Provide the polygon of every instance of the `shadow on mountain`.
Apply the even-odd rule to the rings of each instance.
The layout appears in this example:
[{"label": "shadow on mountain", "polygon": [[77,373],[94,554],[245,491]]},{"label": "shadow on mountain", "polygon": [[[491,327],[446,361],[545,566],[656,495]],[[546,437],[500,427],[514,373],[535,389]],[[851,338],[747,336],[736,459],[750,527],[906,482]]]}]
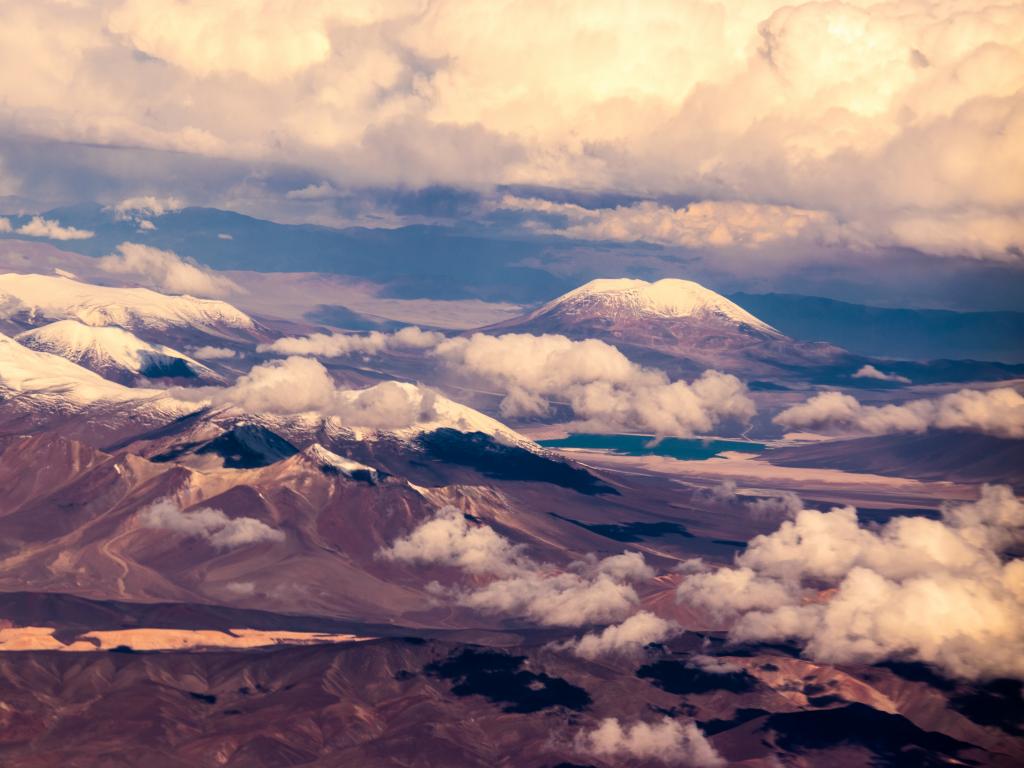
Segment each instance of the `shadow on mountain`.
[{"label": "shadow on mountain", "polygon": [[418,442],[431,458],[441,462],[470,467],[493,479],[549,483],[571,489],[586,495],[607,494],[618,495],[618,491],[585,470],[558,459],[534,453],[518,446],[499,444],[490,436],[480,432],[465,433],[449,428],[442,428],[419,436]]},{"label": "shadow on mountain", "polygon": [[879,758],[871,764],[912,768],[929,768],[948,765],[958,758],[959,752],[973,746],[940,733],[925,731],[903,716],[883,712],[860,703],[855,703],[840,708],[772,714],[766,720],[761,730],[774,731],[777,746],[791,753],[827,749],[846,745],[865,748]]},{"label": "shadow on mountain", "polygon": [[453,682],[451,692],[460,697],[476,695],[483,696],[493,703],[503,703],[505,712],[528,713],[559,706],[578,711],[583,710],[592,702],[586,691],[562,679],[521,669],[526,656],[512,656],[495,651],[466,649],[460,653],[427,665],[424,670],[427,674]]}]

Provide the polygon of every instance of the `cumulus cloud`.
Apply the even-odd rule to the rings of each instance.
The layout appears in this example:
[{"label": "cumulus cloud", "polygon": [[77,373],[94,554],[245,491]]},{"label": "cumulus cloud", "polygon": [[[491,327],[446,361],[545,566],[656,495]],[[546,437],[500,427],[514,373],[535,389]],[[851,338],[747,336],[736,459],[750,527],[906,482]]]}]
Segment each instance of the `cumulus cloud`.
[{"label": "cumulus cloud", "polygon": [[743,507],[752,518],[761,520],[778,521],[794,517],[803,507],[803,502],[797,494],[791,491],[759,492],[741,491],[734,480],[726,480],[706,492],[714,501]]},{"label": "cumulus cloud", "polygon": [[578,752],[607,759],[657,761],[665,764],[699,766],[709,768],[727,764],[692,720],[683,722],[666,717],[654,723],[639,722],[625,726],[616,718],[605,718],[596,728],[577,734],[574,745]]},{"label": "cumulus cloud", "polygon": [[737,377],[710,370],[691,382],[671,381],[663,371],[636,365],[614,347],[600,340],[575,341],[560,335],[509,334],[494,336],[480,333],[452,338],[410,327],[391,334],[316,334],[310,337],[280,339],[260,349],[279,353],[333,356],[352,354],[376,354],[391,350],[424,350],[444,363],[451,374],[472,384],[504,390],[499,412],[504,418],[547,414],[552,398],[568,404],[579,420],[574,428],[591,431],[636,431],[667,435],[689,435],[709,432],[723,420],[749,421],[757,411],[744,386]]},{"label": "cumulus cloud", "polygon": [[911,384],[911,379],[897,374],[885,373],[873,365],[866,364],[852,374],[852,378],[861,378],[906,384]]},{"label": "cumulus cloud", "polygon": [[1024,505],[1007,486],[984,486],[978,502],[944,506],[941,520],[919,517],[897,517],[874,530],[860,526],[854,508],[837,508],[827,512],[804,510],[773,533],[753,538],[732,567],[687,574],[679,585],[679,597],[729,621],[732,639],[752,641],[793,640],[801,642],[808,657],[834,663],[873,663],[887,659],[913,660],[935,665],[950,675],[972,679],[1003,676],[1024,677],[1024,661],[1018,651],[1024,641],[1024,561],[1011,555],[1024,540]]},{"label": "cumulus cloud", "polygon": [[750,421],[756,411],[752,400],[746,395],[746,388],[736,377],[710,370],[690,383],[670,380],[664,372],[634,364],[616,348],[598,340],[574,341],[559,335],[508,334],[495,336],[479,334],[449,339],[438,345],[434,353],[459,375],[474,377],[492,386],[503,387],[508,394],[500,405],[503,416],[522,416],[546,413],[551,398],[567,401],[580,421],[579,428],[594,430],[635,430],[667,435],[689,435],[709,432],[722,420]]},{"label": "cumulus cloud", "polygon": [[330,334],[317,333],[307,337],[288,337],[279,339],[270,344],[261,345],[257,351],[291,355],[313,355],[329,357],[342,356],[357,353],[372,355],[391,350],[416,350],[433,348],[446,338],[442,333],[424,331],[417,327],[409,326],[388,334],[375,331],[365,335],[345,334],[336,333]]},{"label": "cumulus cloud", "polygon": [[932,429],[945,429],[973,431],[1000,437],[1018,439],[1024,437],[1024,397],[1014,389],[1005,387],[986,390],[965,389],[936,398],[911,400],[903,403],[880,406],[863,405],[855,397],[836,391],[825,392],[814,396],[805,402],[785,409],[774,417],[773,422],[788,429],[817,431],[826,433],[876,435],[906,432],[919,433]]},{"label": "cumulus cloud", "polygon": [[607,655],[633,655],[649,644],[663,641],[679,631],[679,626],[648,611],[639,611],[619,624],[609,626],[598,633],[588,633],[577,639],[556,645],[561,650],[568,650],[581,657],[592,660]]},{"label": "cumulus cloud", "polygon": [[[27,236],[45,238],[64,241],[71,240],[87,239],[93,237],[95,233],[88,230],[62,226],[58,221],[47,219],[41,216],[33,216],[30,221],[13,230],[15,233]],[[9,228],[3,231],[12,231]]]},{"label": "cumulus cloud", "polygon": [[384,382],[362,390],[339,390],[325,367],[312,358],[290,357],[254,367],[228,387],[206,387],[178,388],[173,391],[178,399],[206,402],[216,406],[233,406],[252,413],[292,415],[314,412],[323,417],[335,417],[345,426],[378,429],[401,429],[438,420],[441,416],[438,408],[439,398],[433,391],[413,385],[396,382]]},{"label": "cumulus cloud", "polygon": [[172,499],[162,499],[141,511],[138,517],[139,524],[145,528],[168,530],[189,536],[202,538],[217,548],[228,549],[263,542],[280,542],[285,540],[285,533],[271,527],[256,518],[246,517],[229,517],[221,510],[205,507],[190,511],[183,510]]},{"label": "cumulus cloud", "polygon": [[99,268],[111,273],[138,275],[155,287],[168,292],[211,297],[218,297],[242,291],[238,285],[228,278],[200,266],[191,260],[179,256],[174,252],[136,243],[125,242],[117,246],[117,252],[98,259]]},{"label": "cumulus cloud", "polygon": [[[526,618],[543,625],[560,626],[578,626],[626,619],[636,608],[638,597],[633,584],[653,577],[654,573],[639,553],[629,552],[601,559],[591,556],[573,562],[562,568],[530,558],[521,547],[513,544],[485,524],[470,520],[455,507],[444,507],[434,517],[378,553],[382,559],[413,563],[452,566],[470,575],[490,579],[473,587],[438,588],[440,592],[461,605],[487,613],[497,613]],[[628,632],[638,636],[640,628],[634,625]]]},{"label": "cumulus cloud", "polygon": [[[112,206],[116,220],[138,220],[159,217],[165,214],[181,210],[184,205],[183,201],[173,196],[162,197],[149,195],[124,199]],[[154,226],[150,222],[150,227]]]},{"label": "cumulus cloud", "polygon": [[190,351],[192,357],[202,360],[221,360],[234,358],[237,354],[235,350],[228,348],[207,345],[195,348]]}]

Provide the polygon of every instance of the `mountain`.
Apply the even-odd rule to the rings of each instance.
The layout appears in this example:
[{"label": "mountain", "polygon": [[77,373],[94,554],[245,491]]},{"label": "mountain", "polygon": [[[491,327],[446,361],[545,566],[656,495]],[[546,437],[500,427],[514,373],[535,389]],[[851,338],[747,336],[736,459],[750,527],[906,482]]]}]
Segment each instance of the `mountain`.
[{"label": "mountain", "polygon": [[530,313],[480,330],[489,333],[519,332],[562,334],[574,339],[597,338],[617,346],[633,359],[658,365],[674,372],[691,374],[712,367],[749,377],[791,375],[795,369],[833,366],[844,362],[844,351],[826,344],[811,344],[795,341],[714,291],[688,280],[666,279],[653,282],[631,279],[596,279],[551,301]]},{"label": "mountain", "polygon": [[611,326],[651,320],[679,321],[686,319],[703,323],[745,328],[770,335],[780,335],[775,329],[724,297],[692,281],[666,278],[653,283],[636,279],[596,279],[559,297],[526,316],[526,322],[543,322],[549,318],[562,324],[576,322],[581,324],[602,323]]},{"label": "mountain", "polygon": [[145,342],[129,331],[116,326],[92,326],[70,319],[58,321],[18,334],[15,339],[25,346],[35,350],[61,356],[108,379],[129,385],[137,383],[142,379],[171,378],[190,380],[200,383],[224,383],[223,378],[201,363],[167,346]]},{"label": "mountain", "polygon": [[1024,440],[1005,439],[977,433],[935,430],[926,433],[876,436],[827,441],[766,451],[758,459],[780,466],[828,468],[850,472],[867,473],[925,480],[967,483],[1007,483],[1019,490],[1024,488]]},{"label": "mountain", "polygon": [[244,340],[258,338],[260,330],[252,318],[226,302],[192,297],[187,295],[171,296],[145,288],[111,287],[85,283],[63,276],[9,273],[0,275],[0,301],[7,321],[27,328],[58,320],[72,319],[89,326],[119,326],[145,337],[161,334],[162,341],[175,333],[189,332],[201,335]]},{"label": "mountain", "polygon": [[951,358],[998,361],[1008,363],[1024,363],[1024,312],[961,312],[934,310],[872,307],[819,297],[777,293],[767,294],[736,293],[729,297],[738,304],[761,317],[786,334],[800,340],[830,342],[859,354],[920,360]]}]

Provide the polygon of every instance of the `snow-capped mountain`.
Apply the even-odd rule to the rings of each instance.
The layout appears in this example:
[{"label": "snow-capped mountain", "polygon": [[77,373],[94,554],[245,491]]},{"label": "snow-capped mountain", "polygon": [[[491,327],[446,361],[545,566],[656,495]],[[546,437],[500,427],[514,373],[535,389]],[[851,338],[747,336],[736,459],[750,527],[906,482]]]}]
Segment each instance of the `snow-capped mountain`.
[{"label": "snow-capped mountain", "polygon": [[778,331],[726,298],[693,281],[668,278],[652,282],[636,279],[596,279],[555,299],[528,315],[527,320],[537,320],[551,316],[586,319],[597,318],[612,322],[625,322],[646,319],[680,319],[687,318],[708,322],[723,322],[777,335]]},{"label": "snow-capped mountain", "polygon": [[31,349],[0,333],[0,431],[30,433],[57,426],[70,435],[89,435],[98,442],[126,430],[141,431],[169,423],[196,410],[198,406],[172,398],[163,390],[128,387],[105,378],[60,356]]},{"label": "snow-capped mountain", "polygon": [[224,301],[201,299],[186,295],[166,295],[146,288],[110,287],[85,283],[63,276],[9,273],[0,275],[0,303],[6,317],[29,327],[58,320],[73,319],[90,326],[119,326],[137,332],[162,332],[185,329],[208,335],[250,338],[258,326],[249,316]]},{"label": "snow-capped mountain", "polygon": [[190,379],[205,383],[223,383],[223,379],[205,365],[167,346],[144,341],[126,329],[116,326],[90,326],[75,319],[57,321],[19,334],[15,338],[23,345],[37,351],[58,355],[111,380],[130,385],[141,379],[166,378]]},{"label": "snow-capped mountain", "polygon": [[846,353],[827,344],[799,342],[788,337],[723,296],[691,280],[667,279],[651,282],[635,279],[596,279],[553,300],[530,313],[480,330],[491,334],[513,332],[561,334],[574,339],[596,338],[614,345],[636,361],[660,367],[676,375],[696,375],[709,367],[738,374],[744,378],[817,375],[818,371],[834,366]]}]

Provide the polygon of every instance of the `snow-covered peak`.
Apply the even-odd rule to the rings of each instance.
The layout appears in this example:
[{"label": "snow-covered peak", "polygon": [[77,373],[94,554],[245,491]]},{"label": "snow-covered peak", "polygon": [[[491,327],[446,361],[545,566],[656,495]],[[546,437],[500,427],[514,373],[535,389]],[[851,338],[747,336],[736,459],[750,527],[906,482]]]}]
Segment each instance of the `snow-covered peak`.
[{"label": "snow-covered peak", "polygon": [[86,325],[95,326],[116,325],[131,329],[165,330],[174,327],[190,327],[205,331],[224,329],[250,331],[256,329],[253,319],[228,303],[217,300],[201,299],[186,295],[175,296],[162,294],[150,289],[102,286],[85,283],[62,276],[8,273],[0,275],[0,301],[11,311],[23,311],[34,319],[75,319]]},{"label": "snow-covered peak", "polygon": [[8,336],[0,334],[0,388],[12,391],[19,394],[52,396],[70,404],[83,405],[101,401],[119,402],[164,396],[162,390],[135,389],[107,380],[99,375],[60,356],[27,348]]},{"label": "snow-covered peak", "polygon": [[191,376],[213,380],[220,379],[210,369],[189,357],[167,346],[149,343],[137,337],[129,331],[117,326],[89,326],[77,320],[67,319],[24,332],[15,337],[22,344],[32,349],[57,355],[104,375],[123,373],[138,376]]},{"label": "snow-covered peak", "polygon": [[554,313],[570,315],[600,315],[612,319],[656,317],[663,318],[716,318],[744,324],[762,330],[777,333],[774,329],[731,301],[693,281],[670,278],[650,282],[639,279],[620,278],[616,279],[596,279],[559,297],[533,313],[532,317]]},{"label": "snow-covered peak", "polygon": [[369,477],[374,479],[378,478],[378,471],[374,468],[356,461],[349,459],[331,451],[318,443],[313,443],[301,452],[304,458],[319,466],[329,467],[343,474],[351,477],[355,473],[365,473]]}]

